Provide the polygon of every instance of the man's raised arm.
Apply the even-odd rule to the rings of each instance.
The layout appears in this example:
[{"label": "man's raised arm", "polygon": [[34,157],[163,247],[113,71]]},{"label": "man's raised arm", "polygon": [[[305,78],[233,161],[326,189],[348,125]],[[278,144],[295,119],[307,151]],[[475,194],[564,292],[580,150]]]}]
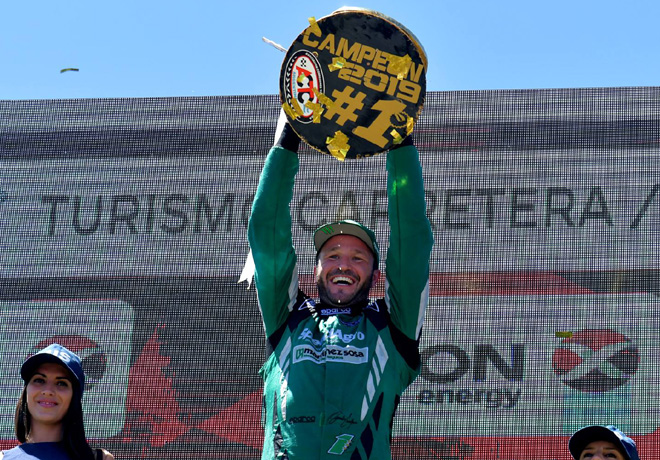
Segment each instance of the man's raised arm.
[{"label": "man's raised arm", "polygon": [[390,226],[390,238],[386,264],[386,300],[394,325],[409,338],[414,340],[418,340],[428,301],[429,281],[429,263],[433,240],[432,230],[427,217],[421,166],[418,152],[409,136],[401,145],[391,150],[387,155],[387,172],[388,213]]},{"label": "man's raised arm", "polygon": [[255,265],[255,281],[259,303],[263,318],[267,337],[277,330],[285,320],[289,312],[288,308],[295,299],[298,291],[298,276],[296,268],[296,257],[292,241],[290,205],[293,193],[294,181],[299,165],[297,153],[299,138],[287,123],[280,117],[276,138],[276,143],[271,149],[267,157],[261,174],[248,225],[248,239]]}]

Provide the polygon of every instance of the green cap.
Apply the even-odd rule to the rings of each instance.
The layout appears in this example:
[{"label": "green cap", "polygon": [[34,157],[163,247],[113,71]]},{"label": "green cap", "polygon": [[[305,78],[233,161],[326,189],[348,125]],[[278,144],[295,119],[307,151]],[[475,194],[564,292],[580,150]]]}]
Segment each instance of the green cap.
[{"label": "green cap", "polygon": [[332,222],[319,227],[314,234],[314,242],[317,253],[321,250],[322,246],[332,237],[344,234],[354,236],[358,238],[366,244],[371,250],[377,264],[379,261],[379,250],[375,235],[373,231],[356,221],[350,220],[340,220],[342,221]]}]

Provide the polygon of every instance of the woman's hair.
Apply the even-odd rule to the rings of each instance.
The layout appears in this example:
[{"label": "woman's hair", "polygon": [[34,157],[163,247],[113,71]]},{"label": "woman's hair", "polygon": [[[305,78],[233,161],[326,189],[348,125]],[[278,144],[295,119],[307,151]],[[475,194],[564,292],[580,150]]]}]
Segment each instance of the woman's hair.
[{"label": "woman's hair", "polygon": [[[76,381],[73,382],[74,388],[73,395],[67,412],[62,420],[63,432],[62,444],[65,449],[71,458],[75,460],[94,460],[96,451],[91,448],[86,439],[83,420],[83,415],[81,399],[81,391]],[[15,433],[18,440],[22,443],[26,442],[29,437],[31,426],[31,415],[29,412],[27,402],[27,382],[17,403],[15,415]]]}]

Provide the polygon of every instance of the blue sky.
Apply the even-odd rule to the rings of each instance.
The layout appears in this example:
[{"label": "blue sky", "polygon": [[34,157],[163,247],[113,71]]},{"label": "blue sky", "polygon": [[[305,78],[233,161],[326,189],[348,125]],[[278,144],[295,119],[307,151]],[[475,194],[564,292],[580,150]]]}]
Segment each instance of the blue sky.
[{"label": "blue sky", "polygon": [[[4,1],[0,29],[0,99],[28,99],[199,96],[257,94],[276,94],[283,53],[261,41],[264,36],[287,47],[308,24],[308,16],[319,18],[344,5],[367,7],[389,15],[410,29],[422,43],[429,59],[426,88],[431,91],[628,86],[660,86],[660,5],[659,1],[555,0],[551,2],[464,0],[411,0],[278,2],[262,0],[247,1],[193,0],[175,2],[170,0],[58,1]],[[62,68],[79,68],[78,72],[59,73]]]}]

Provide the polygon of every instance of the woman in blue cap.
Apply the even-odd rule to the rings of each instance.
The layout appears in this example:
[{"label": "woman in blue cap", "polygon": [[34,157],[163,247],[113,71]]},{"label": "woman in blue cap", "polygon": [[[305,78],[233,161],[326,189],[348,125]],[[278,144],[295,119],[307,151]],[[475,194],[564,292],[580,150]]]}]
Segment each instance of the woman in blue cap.
[{"label": "woman in blue cap", "polygon": [[15,434],[21,444],[8,451],[0,452],[0,460],[112,460],[115,456],[102,449],[92,449],[87,442],[84,429],[81,398],[84,390],[85,377],[80,358],[74,353],[59,344],[52,344],[29,358],[22,364],[21,373],[25,385],[17,404],[15,416]]},{"label": "woman in blue cap", "polygon": [[574,433],[569,442],[569,451],[575,460],[640,460],[635,442],[621,431],[612,425],[603,426],[597,425],[585,427]]}]

